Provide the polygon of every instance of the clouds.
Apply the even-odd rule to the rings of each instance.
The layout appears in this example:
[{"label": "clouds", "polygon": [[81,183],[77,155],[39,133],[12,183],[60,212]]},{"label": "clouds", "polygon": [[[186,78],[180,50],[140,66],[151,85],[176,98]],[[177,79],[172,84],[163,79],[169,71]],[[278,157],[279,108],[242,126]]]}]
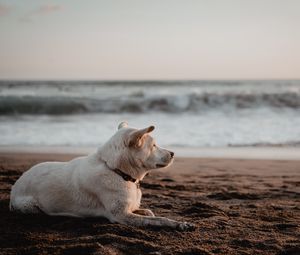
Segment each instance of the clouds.
[{"label": "clouds", "polygon": [[4,16],[8,15],[11,11],[11,7],[5,4],[1,3],[0,4],[0,17],[3,16]]},{"label": "clouds", "polygon": [[48,4],[46,5],[40,6],[40,7],[31,13],[34,15],[44,15],[59,11],[63,9],[64,8],[60,5],[56,4]]},{"label": "clouds", "polygon": [[[63,10],[63,6],[59,4],[52,4],[51,3],[47,4],[41,5],[28,11],[24,13],[23,14],[19,19],[20,22],[30,22],[34,20],[39,17],[50,15],[59,11]],[[17,13],[18,13],[18,6],[11,6],[4,3],[0,3],[0,17],[8,16],[12,11],[12,10]]]},{"label": "clouds", "polygon": [[36,18],[40,16],[44,16],[49,15],[56,12],[60,11],[64,8],[63,7],[62,5],[54,4],[45,4],[31,11],[27,12],[24,16],[19,19],[19,21],[24,22],[30,22],[34,20]]},{"label": "clouds", "polygon": [[231,78],[298,78],[300,73],[300,29],[299,0],[249,0],[245,1],[235,0],[220,1],[194,0],[187,1],[177,0],[154,1],[142,0],[132,0],[136,5],[123,0],[108,1],[96,0],[87,1],[47,0],[0,0],[2,12],[0,19],[0,76],[39,78],[45,77],[68,78],[72,77],[85,78],[111,78],[164,79]]}]

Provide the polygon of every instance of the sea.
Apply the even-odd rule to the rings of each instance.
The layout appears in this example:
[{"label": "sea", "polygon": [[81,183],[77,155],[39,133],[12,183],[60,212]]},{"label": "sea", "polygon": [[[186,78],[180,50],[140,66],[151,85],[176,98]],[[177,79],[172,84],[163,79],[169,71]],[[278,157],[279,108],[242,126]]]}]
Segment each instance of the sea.
[{"label": "sea", "polygon": [[155,128],[152,134],[160,145],[166,147],[198,148],[203,147],[286,146],[300,147],[300,80],[242,80],[224,81],[220,80],[178,81],[17,81],[1,80],[0,85],[0,146],[100,146],[104,143],[116,132],[118,124],[122,121],[127,121],[131,127],[143,128],[153,124]]}]

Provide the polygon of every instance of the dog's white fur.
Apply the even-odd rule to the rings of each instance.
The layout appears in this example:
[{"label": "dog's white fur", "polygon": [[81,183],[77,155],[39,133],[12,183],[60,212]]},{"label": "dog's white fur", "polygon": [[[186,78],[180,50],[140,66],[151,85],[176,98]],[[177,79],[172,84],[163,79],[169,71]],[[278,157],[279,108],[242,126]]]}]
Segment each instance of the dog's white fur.
[{"label": "dog's white fur", "polygon": [[36,165],[22,175],[13,186],[11,192],[10,209],[20,211],[24,213],[34,213],[43,212],[49,215],[84,217],[102,216],[114,222],[139,226],[167,226],[184,230],[190,228],[191,224],[154,216],[153,212],[147,209],[140,209],[141,191],[135,183],[125,180],[111,169],[119,169],[139,182],[150,170],[168,166],[173,162],[173,153],[157,146],[154,140],[149,134],[154,128],[153,126],[140,130],[128,127],[127,122],[122,122],[114,136],[95,153],[84,157],[76,158],[68,162],[47,162]]}]

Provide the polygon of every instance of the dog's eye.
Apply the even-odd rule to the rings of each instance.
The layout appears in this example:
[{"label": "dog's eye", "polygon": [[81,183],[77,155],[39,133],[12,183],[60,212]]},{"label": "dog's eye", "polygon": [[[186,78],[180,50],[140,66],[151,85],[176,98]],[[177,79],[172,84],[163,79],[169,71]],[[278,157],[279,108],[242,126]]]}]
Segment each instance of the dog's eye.
[{"label": "dog's eye", "polygon": [[153,144],[153,147],[156,147],[156,144]]}]

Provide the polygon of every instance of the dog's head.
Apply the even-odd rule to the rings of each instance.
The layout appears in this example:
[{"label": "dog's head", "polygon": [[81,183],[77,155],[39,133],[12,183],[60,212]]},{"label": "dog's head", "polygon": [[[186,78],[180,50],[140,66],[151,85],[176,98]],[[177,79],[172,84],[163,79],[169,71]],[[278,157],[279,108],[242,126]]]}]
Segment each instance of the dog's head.
[{"label": "dog's head", "polygon": [[174,153],[158,146],[153,138],[148,134],[154,130],[154,125],[143,129],[130,128],[126,122],[121,122],[118,127],[118,130],[114,136],[100,149],[101,157],[111,168],[118,168],[129,174],[134,178],[141,179],[150,170],[169,166],[173,161]]}]

